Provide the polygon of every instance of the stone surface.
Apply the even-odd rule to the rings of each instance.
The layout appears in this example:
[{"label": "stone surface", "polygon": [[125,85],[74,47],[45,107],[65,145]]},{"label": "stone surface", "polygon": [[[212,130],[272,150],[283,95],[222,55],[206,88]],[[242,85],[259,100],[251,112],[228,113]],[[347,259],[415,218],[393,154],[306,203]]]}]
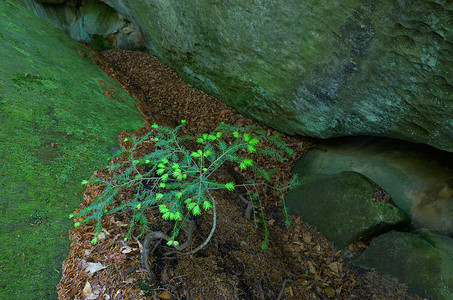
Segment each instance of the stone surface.
[{"label": "stone surface", "polygon": [[294,171],[302,176],[302,182],[310,180],[318,174],[335,174],[345,171],[354,171],[363,174],[384,188],[390,195],[395,203],[411,217],[413,224],[417,227],[426,228],[437,231],[446,235],[453,236],[453,161],[452,154],[423,145],[399,141],[391,139],[373,138],[365,138],[340,138],[322,142],[302,156],[295,166]]},{"label": "stone surface", "polygon": [[13,0],[1,0],[0,6],[0,88],[0,299],[57,299],[56,286],[60,279],[62,262],[69,250],[68,230],[73,226],[73,221],[67,217],[83,201],[81,192],[85,189],[79,182],[89,178],[91,173],[107,164],[112,151],[118,146],[117,137],[122,130],[135,130],[143,125],[143,119],[135,107],[135,100],[128,96],[114,80],[108,76],[91,60],[96,58],[83,47],[55,28],[37,17]]},{"label": "stone surface", "polygon": [[80,1],[72,1],[60,3],[42,2],[37,2],[33,0],[23,0],[28,8],[41,18],[47,21],[64,32],[77,41],[89,44],[94,48],[100,51],[115,47],[126,49],[143,49],[145,46],[142,34],[122,15],[104,3],[99,1],[86,0]]},{"label": "stone surface", "polygon": [[53,4],[51,5],[63,4],[67,1],[65,0],[34,0],[35,2],[45,4]]},{"label": "stone surface", "polygon": [[305,1],[293,0],[282,1],[201,0],[197,1],[159,0],[130,1],[125,0],[103,0],[126,17],[144,33],[149,51],[159,57],[187,81],[217,97],[242,113],[283,132],[325,138],[349,135],[370,135],[391,137],[425,143],[449,151],[453,151],[453,47],[453,2],[448,0],[381,1],[373,0],[320,1],[314,0]]},{"label": "stone surface", "polygon": [[374,268],[383,273],[391,275],[399,279],[399,281],[407,284],[409,288],[421,296],[431,299],[453,300],[453,239],[427,231],[419,231],[413,233],[391,232],[374,239],[367,250],[354,263],[367,268]]},{"label": "stone surface", "polygon": [[376,201],[376,186],[367,177],[355,172],[345,172],[335,175],[324,175],[304,184],[299,188],[289,193],[285,198],[286,204],[289,208],[291,213],[299,215],[306,221],[313,225],[340,249],[352,242],[357,241],[359,237],[369,237],[381,234],[397,228],[405,228],[410,222],[408,216],[394,205],[391,200],[387,202]]}]

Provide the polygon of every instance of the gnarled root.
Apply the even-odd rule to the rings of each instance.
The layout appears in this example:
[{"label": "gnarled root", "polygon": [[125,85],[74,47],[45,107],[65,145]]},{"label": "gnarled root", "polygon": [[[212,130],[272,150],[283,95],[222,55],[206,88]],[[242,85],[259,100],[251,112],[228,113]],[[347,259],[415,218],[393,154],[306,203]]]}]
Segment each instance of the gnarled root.
[{"label": "gnarled root", "polygon": [[[193,250],[182,252],[191,245],[193,237],[192,237],[195,224],[193,220],[189,220],[189,228],[188,237],[185,243],[181,245],[174,246],[175,250],[164,253],[165,257],[171,255],[175,253],[188,254],[188,255],[193,254],[199,251],[207,245],[211,239],[215,231],[216,225],[216,203],[214,199],[208,194],[211,198],[212,202],[213,220],[213,224],[209,235],[203,243]],[[143,249],[141,254],[141,258],[143,267],[148,271],[149,277],[152,282],[153,279],[151,270],[149,264],[149,255],[152,255],[159,243],[155,245],[155,246],[150,253],[150,245],[153,241],[158,240],[164,240],[168,242],[171,239],[168,235],[160,231],[155,231],[147,234],[143,243]]]},{"label": "gnarled root", "polygon": [[[153,279],[151,269],[149,265],[149,256],[152,255],[155,250],[159,245],[161,240],[168,242],[171,239],[168,235],[161,231],[155,231],[147,234],[143,243],[143,249],[141,253],[141,259],[143,268],[147,271],[152,282]],[[165,257],[174,253],[183,251],[185,249],[191,244],[194,225],[194,221],[190,219],[189,224],[189,229],[187,241],[184,244],[175,246],[176,251],[172,251],[164,253]],[[152,249],[150,252],[151,247],[150,246],[155,240],[159,240]]]},{"label": "gnarled root", "polygon": [[[143,243],[143,249],[141,253],[141,259],[143,268],[148,272],[149,280],[153,281],[152,273],[149,264],[149,257],[150,243],[155,240],[159,240],[163,239],[165,240],[169,240],[169,236],[164,233],[160,231],[156,231],[148,234],[145,239]],[[155,248],[159,245],[160,241],[156,244],[156,245],[151,252],[151,254],[154,252]]]}]

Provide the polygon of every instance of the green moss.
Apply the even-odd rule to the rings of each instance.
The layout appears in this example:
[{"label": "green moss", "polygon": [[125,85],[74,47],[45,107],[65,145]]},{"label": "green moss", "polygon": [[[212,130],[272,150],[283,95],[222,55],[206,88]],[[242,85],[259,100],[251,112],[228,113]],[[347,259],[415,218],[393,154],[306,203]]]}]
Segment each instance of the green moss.
[{"label": "green moss", "polygon": [[420,230],[412,233],[404,233],[392,231],[373,240],[369,247],[362,256],[354,260],[354,263],[367,268],[374,268],[380,272],[396,277],[400,281],[407,284],[409,288],[421,296],[433,299],[452,299],[453,293],[451,289],[453,282],[453,278],[451,270],[453,266],[452,252],[453,252],[453,239],[432,232]]},{"label": "green moss", "polygon": [[[136,109],[132,98],[125,93],[116,82],[105,74],[91,61],[92,55],[86,57],[79,55],[78,51],[88,52],[85,48],[71,40],[62,33],[45,22],[40,20],[14,1],[0,1],[0,31],[4,37],[0,41],[0,57],[9,58],[0,60],[0,120],[2,125],[0,132],[0,156],[2,161],[0,172],[0,299],[56,299],[56,286],[61,276],[61,265],[68,252],[69,244],[67,233],[73,222],[66,217],[81,203],[83,187],[80,181],[88,178],[93,171],[107,164],[111,148],[117,147],[117,135],[123,130],[133,130],[142,126],[143,119]],[[104,96],[105,90],[111,97]]]},{"label": "green moss", "polygon": [[296,213],[309,223],[314,225],[330,240],[339,248],[345,248],[349,243],[357,241],[359,237],[371,237],[382,233],[394,228],[404,228],[410,223],[409,217],[391,202],[385,203],[376,203],[373,199],[375,192],[374,183],[363,175],[355,172],[343,172],[338,174],[331,175],[315,174],[311,177],[302,177],[303,185],[298,189],[288,194],[285,201],[292,213]]},{"label": "green moss", "polygon": [[288,134],[310,135],[321,138],[352,135],[380,135],[425,143],[450,151],[453,144],[453,119],[449,113],[452,109],[452,85],[448,80],[451,76],[452,38],[451,5],[449,1],[362,1],[354,0],[329,2],[310,0],[305,1],[289,0],[283,4],[276,1],[255,1],[246,5],[241,0],[221,1],[202,0],[194,2],[171,0],[137,1],[111,0],[107,2],[124,15],[132,16],[132,21],[149,37],[146,48],[173,69],[186,81],[223,101],[243,114]]}]

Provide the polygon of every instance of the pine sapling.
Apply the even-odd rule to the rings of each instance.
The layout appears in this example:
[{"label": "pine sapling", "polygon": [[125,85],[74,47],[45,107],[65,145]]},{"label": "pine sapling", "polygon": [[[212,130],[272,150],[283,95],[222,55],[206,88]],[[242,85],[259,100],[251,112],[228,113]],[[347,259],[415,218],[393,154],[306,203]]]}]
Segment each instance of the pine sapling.
[{"label": "pine sapling", "polygon": [[[264,156],[273,157],[283,162],[285,156],[292,155],[292,151],[281,139],[279,135],[269,136],[259,127],[250,126],[245,128],[221,123],[213,132],[195,136],[178,134],[185,123],[185,119],[174,129],[154,124],[151,131],[139,139],[133,136],[128,139],[132,147],[120,150],[115,156],[128,157],[122,163],[109,165],[107,168],[112,176],[108,179],[96,178],[82,181],[82,184],[102,185],[104,189],[91,205],[70,216],[84,219],[74,224],[76,227],[89,222],[95,222],[95,236],[91,242],[95,245],[102,230],[101,220],[104,215],[116,213],[125,210],[131,211],[132,215],[125,241],[129,238],[137,225],[140,230],[139,238],[146,234],[142,254],[142,263],[151,275],[148,260],[150,253],[149,245],[156,240],[164,240],[173,250],[166,253],[168,255],[176,252],[188,254],[196,253],[208,244],[215,232],[217,221],[216,200],[212,193],[213,190],[224,189],[231,191],[243,188],[247,191],[249,216],[253,209],[255,224],[262,224],[265,235],[262,248],[267,248],[269,243],[269,234],[266,215],[257,194],[249,191],[263,184],[282,193],[297,186],[297,178],[293,177],[289,183],[278,186],[255,182],[241,184],[233,182],[219,182],[215,180],[215,173],[225,162],[231,162],[237,165],[241,171],[250,170],[269,182],[274,171],[267,171],[259,167],[249,154],[257,153]],[[208,236],[197,248],[191,249],[194,224],[193,219],[209,210],[212,210],[212,226]],[[163,219],[173,223],[173,228],[170,234],[159,231],[150,232],[148,216],[150,210],[157,210]],[[154,151],[138,158],[136,148],[146,141],[154,143]],[[133,197],[118,204],[114,201],[121,192],[126,190],[133,190]],[[182,228],[188,231],[186,240],[182,243],[177,239]],[[283,202],[283,208],[286,224],[289,225],[289,216]],[[264,144],[272,145],[267,148]]]}]

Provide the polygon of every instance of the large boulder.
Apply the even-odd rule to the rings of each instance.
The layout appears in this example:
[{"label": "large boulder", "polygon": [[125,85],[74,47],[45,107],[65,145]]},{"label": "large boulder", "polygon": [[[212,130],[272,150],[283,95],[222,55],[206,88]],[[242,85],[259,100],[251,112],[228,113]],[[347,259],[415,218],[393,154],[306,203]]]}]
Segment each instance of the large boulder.
[{"label": "large boulder", "polygon": [[143,118],[135,107],[135,100],[124,92],[119,84],[107,75],[92,61],[97,59],[82,46],[52,26],[37,17],[13,0],[1,0],[0,6],[0,219],[0,299],[57,299],[56,286],[60,279],[62,262],[69,252],[68,230],[74,225],[68,216],[83,201],[82,194],[84,187],[79,183],[84,179],[88,179],[93,171],[107,165],[109,156],[118,148],[117,136],[123,130],[135,130],[143,125]]},{"label": "large boulder", "polygon": [[333,175],[346,171],[354,171],[362,174],[381,186],[388,192],[395,204],[411,217],[414,226],[437,231],[446,235],[453,236],[453,163],[452,154],[428,146],[384,138],[361,137],[340,138],[322,142],[304,154],[296,164],[293,171],[300,176],[302,182],[308,182],[321,174]]},{"label": "large boulder", "polygon": [[427,231],[419,231],[411,233],[396,232],[394,231],[387,234],[380,236],[372,241],[369,247],[354,263],[367,268],[374,268],[380,272],[396,277],[399,281],[407,284],[410,289],[420,295],[430,299],[447,300],[453,299],[453,239]]},{"label": "large boulder", "polygon": [[453,151],[453,44],[453,2],[449,0],[378,1],[374,0],[363,1],[353,0],[338,1],[298,0],[277,1],[205,0],[191,1],[169,0],[102,0],[127,18],[144,33],[148,50],[159,57],[188,82],[214,95],[243,114],[288,134],[299,134],[323,138],[350,135],[370,135],[392,137],[429,144],[442,149]]},{"label": "large boulder", "polygon": [[353,242],[357,241],[359,237],[369,237],[381,234],[394,229],[400,229],[408,226],[410,222],[409,216],[395,206],[391,199],[380,198],[380,190],[377,185],[361,174],[354,172],[344,172],[334,175],[320,175],[308,181],[304,180],[304,184],[287,195],[285,201],[291,212],[300,216],[309,223],[313,225],[338,247],[342,248]]},{"label": "large boulder", "polygon": [[77,41],[90,44],[94,48],[100,51],[115,47],[126,49],[143,49],[145,46],[141,32],[135,27],[122,15],[115,10],[104,3],[99,1],[87,0],[48,0],[44,1],[28,0],[22,0],[28,8],[40,17],[64,32]]}]

